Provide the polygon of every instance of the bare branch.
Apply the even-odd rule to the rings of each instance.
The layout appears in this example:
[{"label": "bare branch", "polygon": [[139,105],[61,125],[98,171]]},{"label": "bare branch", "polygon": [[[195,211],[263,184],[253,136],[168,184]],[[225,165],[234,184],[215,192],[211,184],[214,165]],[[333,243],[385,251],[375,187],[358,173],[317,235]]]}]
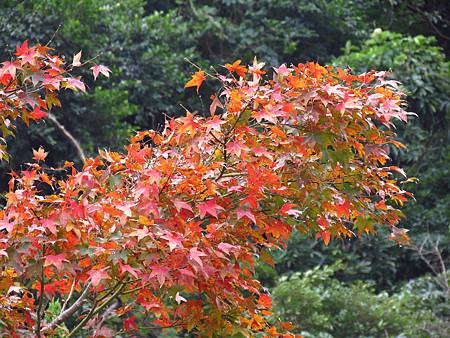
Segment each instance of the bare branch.
[{"label": "bare branch", "polygon": [[50,39],[46,44],[45,46],[49,46],[50,44],[54,39],[58,33],[62,25],[63,24],[59,24],[55,31],[54,32]]},{"label": "bare branch", "polygon": [[67,338],[72,338],[78,331],[82,329],[86,322],[104,308],[113,300],[120,294],[125,284],[121,283],[114,293],[99,306],[97,308],[95,303],[88,315],[81,320],[79,324],[65,337]]},{"label": "bare branch", "polygon": [[51,323],[44,327],[41,331],[41,333],[52,330],[53,329],[58,325],[69,318],[71,315],[81,307],[84,301],[88,295],[91,284],[91,282],[88,282],[85,288],[80,296],[68,309],[63,312],[60,313],[57,318],[54,319]]},{"label": "bare branch", "polygon": [[85,155],[80,144],[75,138],[57,119],[52,113],[48,114],[48,119],[52,121],[55,125],[73,145],[76,149],[79,157],[82,161],[84,163],[86,159]]},{"label": "bare branch", "polygon": [[122,306],[122,302],[120,298],[118,297],[116,297],[109,307],[105,310],[101,317],[99,322],[97,323],[98,327],[101,327],[103,324],[110,316],[114,315],[114,311],[118,308]]},{"label": "bare branch", "polygon": [[418,14],[423,18],[425,19],[425,20],[435,32],[439,36],[444,39],[450,41],[450,37],[444,34],[432,21],[429,16],[425,13],[419,8],[415,6],[411,5],[407,5],[407,9],[408,8],[412,11]]},{"label": "bare branch", "polygon": [[[415,245],[410,245],[409,248],[417,253],[419,257],[428,267],[434,275],[436,283],[440,286],[444,294],[445,299],[448,299],[450,296],[450,290],[449,281],[446,262],[439,247],[439,240],[432,241],[428,235],[420,244],[419,246]],[[425,249],[430,246],[431,244],[431,249]]]}]

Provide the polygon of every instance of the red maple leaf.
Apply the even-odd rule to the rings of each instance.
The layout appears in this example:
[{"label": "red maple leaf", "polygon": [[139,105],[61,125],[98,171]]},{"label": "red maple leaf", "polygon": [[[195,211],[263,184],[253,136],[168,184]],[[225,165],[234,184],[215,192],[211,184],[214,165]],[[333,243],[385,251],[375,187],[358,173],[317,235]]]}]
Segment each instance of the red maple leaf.
[{"label": "red maple leaf", "polygon": [[11,233],[13,229],[14,223],[10,223],[7,219],[2,219],[4,220],[0,220],[0,230],[5,230],[9,233]]},{"label": "red maple leaf", "polygon": [[36,106],[29,114],[32,119],[37,120],[41,119],[48,116],[48,113],[40,109],[40,107]]},{"label": "red maple leaf", "polygon": [[223,106],[219,98],[213,95],[211,98],[212,102],[210,106],[210,113],[213,117],[215,114],[215,112],[217,108],[218,107],[223,109]]},{"label": "red maple leaf", "polygon": [[242,152],[246,152],[248,149],[248,148],[238,141],[233,141],[235,142],[229,142],[226,147],[227,152],[228,152],[231,154],[233,154],[239,157],[241,156]]},{"label": "red maple leaf", "polygon": [[246,209],[237,209],[236,212],[238,220],[245,216],[246,217],[252,221],[252,222],[256,224],[256,219],[253,213],[250,211]]},{"label": "red maple leaf", "polygon": [[94,76],[94,80],[96,80],[96,79],[100,73],[104,75],[104,76],[109,78],[111,71],[108,67],[101,65],[96,65],[90,68],[92,71]]},{"label": "red maple leaf", "polygon": [[194,247],[190,249],[189,254],[189,259],[195,262],[202,267],[203,267],[203,262],[201,258],[207,256],[206,254],[199,250],[198,249],[197,247]]},{"label": "red maple leaf", "polygon": [[216,218],[218,218],[217,214],[217,210],[225,210],[225,209],[216,203],[214,199],[212,199],[200,204],[197,206],[200,212],[200,217],[203,218],[208,214]]},{"label": "red maple leaf", "polygon": [[122,273],[129,272],[133,277],[138,278],[138,272],[139,270],[133,268],[129,265],[127,264],[123,264],[119,263],[120,269]]},{"label": "red maple leaf", "polygon": [[218,249],[227,254],[231,253],[229,252],[232,251],[236,251],[238,247],[234,245],[230,245],[232,244],[221,242],[223,243],[219,243],[218,248]]},{"label": "red maple leaf", "polygon": [[101,281],[107,279],[111,279],[111,278],[107,272],[105,270],[107,269],[105,268],[106,269],[96,270],[90,270],[88,273],[91,279],[92,285],[95,287],[99,285]]},{"label": "red maple leaf", "polygon": [[57,255],[48,255],[45,257],[45,261],[44,266],[47,266],[52,265],[56,267],[58,271],[61,271],[62,270],[63,262],[65,259],[65,255],[63,254],[59,254]]},{"label": "red maple leaf", "polygon": [[66,87],[75,90],[80,90],[83,92],[87,91],[86,90],[85,84],[80,80],[80,77],[76,78],[74,78],[70,77],[72,78],[67,78],[65,79],[67,83]]},{"label": "red maple leaf", "polygon": [[179,118],[179,120],[182,124],[182,125],[179,130],[179,133],[182,134],[188,131],[193,134],[195,134],[200,126],[198,122],[195,119],[193,114],[189,112],[188,111],[185,117],[183,117]]},{"label": "red maple leaf", "polygon": [[16,69],[17,71],[18,67],[14,62],[6,61],[2,63],[4,68],[0,69],[1,73],[0,74],[7,74],[11,75],[12,78],[15,78],[16,74]]},{"label": "red maple leaf", "polygon": [[27,40],[23,42],[22,45],[19,46],[18,44],[16,47],[16,51],[15,55],[17,56],[20,56],[28,53],[30,49],[28,47],[28,42]]},{"label": "red maple leaf", "polygon": [[183,248],[182,239],[183,239],[182,236],[176,233],[167,232],[162,236],[160,237],[167,240],[168,242],[170,252],[171,251],[176,248],[179,247],[179,248]]},{"label": "red maple leaf", "polygon": [[123,320],[123,323],[125,331],[139,330],[138,329],[138,327],[135,321],[135,317],[134,316],[130,316],[129,318]]},{"label": "red maple leaf", "polygon": [[166,279],[169,275],[170,270],[166,267],[158,266],[159,265],[155,265],[151,267],[152,271],[150,274],[150,277],[156,277],[161,287],[162,287],[165,282]]},{"label": "red maple leaf", "polygon": [[350,217],[351,209],[351,205],[349,201],[350,200],[345,200],[343,203],[335,205],[335,211],[337,216],[340,217],[347,216],[345,217]]},{"label": "red maple leaf", "polygon": [[188,210],[192,212],[193,211],[191,206],[187,203],[183,201],[179,200],[173,200],[174,205],[178,212],[180,212],[180,210],[184,209]]},{"label": "red maple leaf", "polygon": [[133,236],[138,238],[138,242],[139,241],[144,238],[148,236],[149,236],[150,233],[147,227],[145,227],[141,229],[138,229],[130,233],[129,236]]},{"label": "red maple leaf", "polygon": [[271,307],[272,309],[272,300],[269,295],[265,294],[261,294],[259,297],[258,301],[258,305],[264,308],[270,309]]}]

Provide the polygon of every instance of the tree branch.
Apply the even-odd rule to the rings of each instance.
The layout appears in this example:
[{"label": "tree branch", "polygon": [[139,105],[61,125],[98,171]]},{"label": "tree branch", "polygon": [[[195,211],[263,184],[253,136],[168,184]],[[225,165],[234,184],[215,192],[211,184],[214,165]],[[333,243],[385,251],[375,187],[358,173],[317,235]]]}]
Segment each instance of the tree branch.
[{"label": "tree branch", "polygon": [[408,8],[412,11],[418,14],[423,18],[425,19],[425,20],[435,32],[437,35],[446,40],[450,41],[450,37],[444,34],[432,21],[427,14],[426,14],[419,8],[415,6],[411,5],[407,5],[407,9]]},{"label": "tree branch", "polygon": [[[44,297],[45,283],[44,278],[45,280],[44,269],[44,262],[42,262],[41,271],[41,272],[40,295],[36,315],[37,316],[36,323],[36,336],[39,338],[41,337],[41,316],[43,304]],[[43,257],[45,254],[45,244],[43,247]]]},{"label": "tree branch", "polygon": [[48,115],[48,119],[52,121],[55,125],[73,145],[76,149],[79,157],[82,161],[84,163],[86,159],[85,155],[80,144],[75,138],[56,118],[53,114],[49,113]]},{"label": "tree branch", "polygon": [[104,308],[113,300],[120,294],[125,284],[121,283],[120,285],[112,295],[103,303],[98,307],[97,308],[95,303],[88,315],[81,320],[79,324],[66,336],[66,338],[70,338],[74,337],[76,333],[82,329],[86,322]]},{"label": "tree branch", "polygon": [[111,316],[116,309],[122,306],[122,302],[119,296],[114,299],[114,301],[104,312],[101,317],[101,319],[98,324],[98,327],[101,327],[106,320]]},{"label": "tree branch", "polygon": [[71,306],[66,310],[60,313],[57,318],[54,319],[51,323],[44,327],[41,331],[41,333],[52,330],[53,329],[58,325],[67,319],[76,311],[81,307],[84,301],[88,295],[91,284],[89,281],[79,298],[75,301],[73,305]]}]

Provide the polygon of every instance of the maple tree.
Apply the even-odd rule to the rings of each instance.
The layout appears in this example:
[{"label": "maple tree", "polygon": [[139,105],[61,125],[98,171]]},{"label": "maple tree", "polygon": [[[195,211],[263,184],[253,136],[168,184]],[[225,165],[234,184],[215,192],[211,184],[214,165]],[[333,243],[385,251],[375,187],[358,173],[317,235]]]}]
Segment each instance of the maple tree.
[{"label": "maple tree", "polygon": [[[393,119],[408,120],[396,82],[385,80],[383,71],[353,75],[347,70],[310,63],[275,68],[272,79],[265,76],[264,64],[256,60],[249,67],[238,61],[225,66],[225,74],[209,74],[203,70],[196,72],[186,86],[199,88],[208,76],[221,84],[220,92],[211,97],[210,116],[206,117],[188,112],[184,117],[168,120],[162,132],[142,131],[133,136],[123,153],[102,150],[96,158],[88,158],[80,171],[67,161],[62,169],[45,166],[46,151],[42,148],[33,151],[35,163],[18,173],[12,173],[5,205],[0,211],[0,257],[2,269],[0,280],[0,310],[1,330],[13,335],[49,336],[71,317],[79,320],[66,336],[73,337],[86,328],[94,336],[110,336],[114,333],[105,324],[103,313],[118,298],[121,305],[112,311],[124,322],[122,332],[132,333],[144,328],[174,328],[208,336],[254,335],[259,332],[272,337],[293,337],[290,324],[271,320],[271,299],[254,276],[253,267],[258,258],[272,264],[271,251],[284,248],[293,228],[328,243],[333,238],[344,238],[365,233],[374,233],[377,225],[390,225],[393,240],[407,241],[406,232],[396,226],[403,214],[398,208],[411,194],[400,187],[401,169],[388,164],[388,147],[404,147],[394,138]],[[66,69],[60,57],[51,55],[48,46],[19,46],[15,59],[4,63],[0,71],[2,129],[11,130],[8,118],[43,119],[58,101],[55,93],[62,88],[85,91],[82,79],[69,75],[75,66],[83,66],[78,53]],[[64,298],[64,305],[57,317],[49,321],[43,315],[48,299]],[[109,69],[103,66],[92,66],[93,75],[109,75]],[[56,175],[60,170],[68,174],[62,179]],[[146,314],[138,323],[135,317],[140,313]]]}]

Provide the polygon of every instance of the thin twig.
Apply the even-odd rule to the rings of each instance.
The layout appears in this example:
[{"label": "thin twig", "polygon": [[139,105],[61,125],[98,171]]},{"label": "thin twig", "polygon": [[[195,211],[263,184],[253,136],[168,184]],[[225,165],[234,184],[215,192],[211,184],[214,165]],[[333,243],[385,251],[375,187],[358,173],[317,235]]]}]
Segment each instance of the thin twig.
[{"label": "thin twig", "polygon": [[[450,290],[446,263],[442,255],[442,253],[439,247],[439,240],[432,242],[429,236],[425,238],[419,246],[415,245],[410,245],[409,248],[413,250],[418,254],[420,258],[428,267],[435,276],[436,283],[441,287],[444,294],[446,301],[450,296]],[[432,255],[436,257],[438,266],[435,266],[433,259],[427,256]],[[425,250],[425,247],[428,242],[431,242],[431,246],[431,250]]]},{"label": "thin twig", "polygon": [[228,157],[226,146],[228,142],[230,139],[230,135],[235,129],[240,119],[247,107],[249,103],[247,103],[240,112],[231,128],[225,133],[223,143],[222,141],[223,151],[223,157],[224,163],[217,178],[214,180],[216,181],[220,180],[223,176],[224,175],[227,168],[226,165],[227,165]]},{"label": "thin twig", "polygon": [[193,66],[197,69],[202,71],[208,76],[215,79],[218,79],[218,77],[204,70],[199,66],[194,63],[187,58],[184,58],[184,60]]},{"label": "thin twig", "polygon": [[69,294],[64,303],[62,307],[60,312],[64,312],[65,309],[69,301],[72,296],[76,282],[76,278],[74,278]]},{"label": "thin twig", "polygon": [[122,294],[125,295],[133,293],[135,293],[135,292],[147,287],[148,286],[152,284],[152,282],[147,282],[149,283],[146,283],[138,287],[136,287],[134,288],[123,292]]},{"label": "thin twig", "polygon": [[56,36],[62,26],[62,24],[59,24],[58,27],[57,27],[49,41],[47,42],[45,46],[49,46],[50,44]]}]

